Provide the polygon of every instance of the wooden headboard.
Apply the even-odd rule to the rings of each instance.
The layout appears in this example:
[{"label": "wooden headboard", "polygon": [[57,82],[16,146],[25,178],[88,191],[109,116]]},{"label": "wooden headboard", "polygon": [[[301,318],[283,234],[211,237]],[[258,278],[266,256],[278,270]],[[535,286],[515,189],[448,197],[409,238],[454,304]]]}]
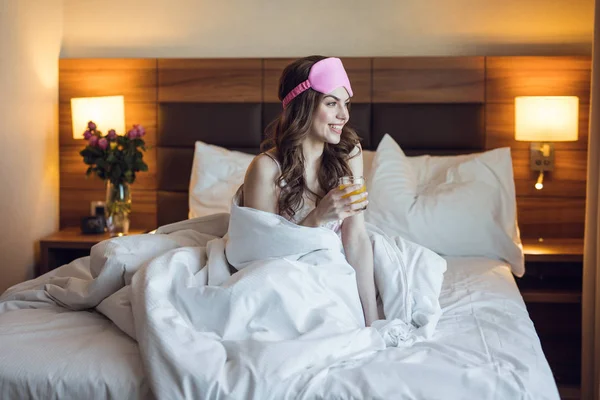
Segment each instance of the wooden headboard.
[{"label": "wooden headboard", "polygon": [[[359,131],[365,149],[374,149],[383,135],[388,132],[411,154],[454,154],[510,146],[513,154],[520,228],[523,237],[582,237],[584,216],[588,105],[591,59],[587,57],[399,57],[395,58],[342,58],[353,85],[354,93],[350,123]],[[132,226],[147,229],[187,217],[187,192],[193,155],[193,144],[197,140],[252,153],[257,152],[266,125],[277,115],[281,106],[276,96],[278,79],[289,59],[62,59],[60,63],[60,150],[61,186],[60,215],[61,227],[76,225],[89,208],[89,201],[104,198],[102,182],[84,177],[85,168],[78,153],[85,143],[81,140],[73,139],[70,126],[70,97],[125,94],[127,124],[140,123],[147,128],[147,143],[153,147],[145,154],[151,171],[140,174],[133,188]],[[535,176],[529,169],[528,143],[514,141],[514,97],[518,95],[577,95],[580,99],[580,136],[578,142],[556,144],[556,170],[547,177],[544,189],[537,192],[533,187]]]}]

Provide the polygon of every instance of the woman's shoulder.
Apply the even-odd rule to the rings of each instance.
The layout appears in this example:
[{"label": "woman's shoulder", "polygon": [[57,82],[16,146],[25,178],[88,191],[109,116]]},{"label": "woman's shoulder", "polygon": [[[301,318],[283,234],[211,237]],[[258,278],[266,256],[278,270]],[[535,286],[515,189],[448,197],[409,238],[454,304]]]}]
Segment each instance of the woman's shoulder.
[{"label": "woman's shoulder", "polygon": [[269,152],[263,152],[254,157],[248,168],[244,183],[250,183],[273,182],[280,174],[280,168],[276,158]]},{"label": "woman's shoulder", "polygon": [[278,152],[276,148],[272,148],[260,154],[256,157],[264,155],[272,159],[275,163],[279,165],[279,156]]},{"label": "woman's shoulder", "polygon": [[264,153],[261,153],[254,158],[247,169],[243,185],[243,192],[244,206],[250,207],[266,211],[275,213],[277,209],[277,201],[278,191],[276,186],[276,182],[280,175],[280,171],[276,161]]}]

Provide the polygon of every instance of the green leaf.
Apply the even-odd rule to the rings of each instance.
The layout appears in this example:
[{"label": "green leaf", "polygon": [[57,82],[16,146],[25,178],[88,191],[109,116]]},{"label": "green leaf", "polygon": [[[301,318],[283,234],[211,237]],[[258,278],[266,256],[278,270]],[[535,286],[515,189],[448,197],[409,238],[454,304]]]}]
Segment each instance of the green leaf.
[{"label": "green leaf", "polygon": [[109,169],[109,163],[107,163],[107,161],[101,158],[98,158],[96,161],[96,165],[100,168],[105,169]]},{"label": "green leaf", "polygon": [[87,149],[88,150],[90,155],[98,156],[99,157],[103,155],[103,150],[97,147],[94,147],[88,146]]},{"label": "green leaf", "polygon": [[126,154],[124,157],[124,159],[125,163],[129,166],[133,165],[134,161],[134,156],[130,154]]},{"label": "green leaf", "polygon": [[120,182],[122,178],[122,171],[120,166],[119,165],[115,165],[111,172],[111,176],[110,177],[111,181],[116,182]]},{"label": "green leaf", "polygon": [[136,169],[140,171],[148,171],[148,167],[147,164],[140,160],[136,164]]},{"label": "green leaf", "polygon": [[84,157],[91,157],[95,155],[90,149],[88,146],[81,151],[80,152],[79,154]]}]

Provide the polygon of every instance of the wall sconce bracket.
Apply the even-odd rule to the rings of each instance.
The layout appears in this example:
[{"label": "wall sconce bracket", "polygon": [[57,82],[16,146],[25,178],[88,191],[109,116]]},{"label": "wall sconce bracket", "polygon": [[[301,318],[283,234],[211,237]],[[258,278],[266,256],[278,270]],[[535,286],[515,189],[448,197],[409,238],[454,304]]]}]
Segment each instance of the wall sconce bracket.
[{"label": "wall sconce bracket", "polygon": [[530,166],[531,170],[536,171],[552,171],[554,168],[554,144],[552,143],[532,142],[530,146]]}]

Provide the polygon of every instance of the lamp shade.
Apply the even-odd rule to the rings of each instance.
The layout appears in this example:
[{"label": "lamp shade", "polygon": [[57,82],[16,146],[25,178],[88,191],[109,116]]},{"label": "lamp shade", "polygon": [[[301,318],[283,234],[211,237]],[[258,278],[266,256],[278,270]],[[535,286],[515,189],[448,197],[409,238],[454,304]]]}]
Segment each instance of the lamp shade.
[{"label": "lamp shade", "polygon": [[577,96],[522,96],[515,98],[515,139],[519,141],[544,142],[574,141],[578,141],[578,109],[579,101]]},{"label": "lamp shade", "polygon": [[89,121],[93,121],[101,131],[105,134],[111,129],[115,129],[118,134],[125,134],[125,125],[124,96],[107,96],[103,97],[71,98],[72,126],[73,138],[78,139],[83,139],[83,134],[86,129]]}]

